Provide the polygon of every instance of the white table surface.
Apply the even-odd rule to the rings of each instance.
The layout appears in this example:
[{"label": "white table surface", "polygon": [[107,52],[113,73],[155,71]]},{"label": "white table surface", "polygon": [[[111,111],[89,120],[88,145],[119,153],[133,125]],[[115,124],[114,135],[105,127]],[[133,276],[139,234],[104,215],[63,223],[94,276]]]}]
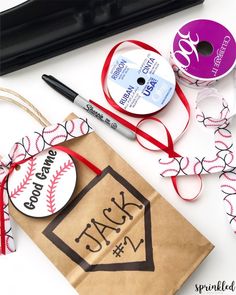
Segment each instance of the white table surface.
[{"label": "white table surface", "polygon": [[[209,18],[220,22],[229,28],[234,35],[236,35],[236,0],[205,0],[205,3],[111,37],[1,77],[0,78],[0,86],[15,90],[30,100],[53,123],[61,121],[71,112],[86,117],[86,113],[65,99],[47,86],[41,79],[41,75],[45,73],[54,75],[72,88],[78,91],[86,98],[92,98],[111,110],[103,95],[100,80],[100,72],[106,55],[113,45],[122,40],[129,39],[135,39],[143,41],[157,48],[164,56],[168,58],[170,46],[177,30],[183,23],[196,18]],[[176,195],[169,179],[163,179],[158,175],[157,160],[161,153],[154,153],[146,151],[134,142],[129,141],[103,125],[95,119],[89,116],[90,120],[98,134],[113,148],[203,234],[215,245],[215,249],[211,253],[191,276],[179,291],[177,295],[191,295],[198,294],[195,290],[195,284],[215,284],[220,280],[229,283],[236,279],[236,238],[227,222],[222,202],[219,188],[218,175],[204,176],[204,189],[199,199],[193,203],[184,202]],[[45,294],[70,295],[77,293],[37,247],[18,226],[14,224],[14,230],[17,246],[17,252],[12,255],[0,256],[0,295],[32,294],[37,295]],[[26,130],[30,131],[39,126],[32,119],[14,106],[1,102],[0,116],[1,124],[1,141],[0,154],[7,153],[14,140],[24,135]],[[183,155],[206,155],[212,147],[212,140],[195,121],[193,115],[189,127],[176,146],[176,150]],[[232,74],[219,82],[216,87],[229,101],[232,106],[236,99]],[[193,110],[197,90],[182,87],[186,94]],[[10,0],[6,1],[0,0],[0,11],[24,1]],[[192,190],[192,179],[184,179],[185,189]],[[226,291],[222,293],[206,292],[202,294],[236,294],[236,292]],[[177,113],[176,117],[170,116],[167,120],[174,126]],[[232,123],[235,142],[236,134],[236,119]],[[181,124],[181,118],[180,114],[178,119]],[[129,121],[137,122],[136,118]]]}]

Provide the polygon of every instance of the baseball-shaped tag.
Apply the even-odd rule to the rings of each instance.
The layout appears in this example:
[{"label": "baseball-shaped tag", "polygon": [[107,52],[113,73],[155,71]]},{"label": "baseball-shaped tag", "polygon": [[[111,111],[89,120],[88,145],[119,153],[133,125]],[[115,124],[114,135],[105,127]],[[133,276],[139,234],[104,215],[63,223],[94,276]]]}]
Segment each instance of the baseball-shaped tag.
[{"label": "baseball-shaped tag", "polygon": [[50,148],[31,158],[27,161],[16,168],[9,177],[7,183],[7,191],[10,199],[13,204],[18,210],[27,215],[33,217],[44,217],[49,216],[57,212],[66,205],[73,193],[76,182],[76,169],[73,160],[67,153],[51,148]]}]

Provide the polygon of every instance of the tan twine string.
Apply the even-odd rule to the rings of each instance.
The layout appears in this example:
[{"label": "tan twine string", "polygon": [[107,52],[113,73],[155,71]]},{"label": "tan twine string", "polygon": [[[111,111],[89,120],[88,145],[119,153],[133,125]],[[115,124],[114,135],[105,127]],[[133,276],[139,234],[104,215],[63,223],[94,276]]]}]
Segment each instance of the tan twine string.
[{"label": "tan twine string", "polygon": [[[0,100],[11,103],[17,106],[21,109],[26,112],[36,120],[40,124],[45,127],[51,125],[51,124],[39,111],[32,103],[22,96],[16,92],[12,90],[6,88],[0,87],[0,91],[10,94],[16,97],[21,100],[24,104],[21,103],[14,99],[10,97],[4,96],[0,96]],[[0,154],[0,161],[2,157]]]},{"label": "tan twine string", "polygon": [[14,96],[23,102],[23,103],[17,101],[17,100],[10,97],[4,96],[0,96],[0,100],[11,103],[17,106],[27,113],[31,116],[44,127],[51,125],[51,124],[42,114],[32,103],[22,96],[16,92],[12,90],[6,88],[0,87],[0,91],[10,94]]}]

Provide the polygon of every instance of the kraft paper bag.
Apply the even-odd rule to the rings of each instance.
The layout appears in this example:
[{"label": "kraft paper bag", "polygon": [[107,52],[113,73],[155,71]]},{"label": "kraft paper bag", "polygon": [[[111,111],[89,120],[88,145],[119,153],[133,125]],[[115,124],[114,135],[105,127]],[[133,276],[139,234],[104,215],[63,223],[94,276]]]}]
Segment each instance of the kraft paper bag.
[{"label": "kraft paper bag", "polygon": [[[60,212],[50,217],[39,219],[31,218],[24,215],[11,206],[10,212],[14,219],[41,249],[81,295],[124,295],[170,295],[175,293],[213,248],[212,244],[200,233],[136,172],[94,132],[84,136],[68,141],[64,145],[83,156],[103,171],[101,175],[97,175],[82,163],[76,161],[77,173],[77,181],[76,188],[69,204]],[[70,115],[69,119],[75,116]]]}]

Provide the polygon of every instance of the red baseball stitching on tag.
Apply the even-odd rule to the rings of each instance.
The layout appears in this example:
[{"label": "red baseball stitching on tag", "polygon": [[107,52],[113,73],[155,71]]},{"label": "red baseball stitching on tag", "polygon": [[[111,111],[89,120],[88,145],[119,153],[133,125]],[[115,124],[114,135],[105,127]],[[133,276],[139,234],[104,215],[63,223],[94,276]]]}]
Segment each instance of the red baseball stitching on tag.
[{"label": "red baseball stitching on tag", "polygon": [[[6,210],[8,206],[9,201],[8,203],[8,198],[4,197],[3,203],[4,207],[4,215],[6,212]],[[4,190],[6,190],[6,186],[4,186]],[[8,213],[7,212],[7,214],[8,214]]]},{"label": "red baseball stitching on tag", "polygon": [[[222,187],[220,188],[228,188],[232,189],[233,192],[236,193],[236,189],[230,185],[224,184],[220,186]],[[228,193],[227,192],[227,194],[228,194]]]},{"label": "red baseball stitching on tag", "polygon": [[215,159],[211,160],[203,159],[203,162],[206,163],[212,163],[218,160],[219,159],[221,158],[217,156]]},{"label": "red baseball stitching on tag", "polygon": [[80,125],[80,130],[82,134],[86,134],[86,132],[84,132],[83,127],[84,124],[87,126],[86,122],[84,120]]},{"label": "red baseball stitching on tag", "polygon": [[6,246],[10,253],[11,253],[15,252],[15,248],[11,248],[9,240],[14,238],[10,237],[12,236],[7,236],[6,239]]},{"label": "red baseball stitching on tag", "polygon": [[35,145],[38,152],[39,154],[42,150],[43,149],[39,149],[39,143],[38,145],[39,139],[43,139],[43,136],[40,134],[39,134],[36,140]]},{"label": "red baseball stitching on tag", "polygon": [[51,130],[48,129],[51,127],[46,127],[43,132],[44,133],[49,134],[54,132],[62,125],[58,124]]},{"label": "red baseball stitching on tag", "polygon": [[178,174],[178,170],[174,169],[167,169],[163,171],[160,175],[163,176],[167,173],[170,172],[176,172],[176,174]]},{"label": "red baseball stitching on tag", "polygon": [[[10,154],[11,160],[13,160],[15,163],[17,158],[21,158],[23,155],[23,158],[25,158],[25,154],[22,153],[17,155],[16,154],[18,148],[19,144],[20,143],[16,143],[15,146],[14,151]],[[14,156],[16,155],[16,157]]]},{"label": "red baseball stitching on tag", "polygon": [[21,147],[22,145],[18,143],[16,143],[15,148],[12,154],[11,155],[11,160],[14,160],[12,161],[17,162],[16,160],[17,158],[21,158],[21,157],[25,158],[25,151],[24,153],[16,154],[20,151],[17,151],[20,145]]},{"label": "red baseball stitching on tag", "polygon": [[[66,131],[70,134],[74,131],[75,127],[75,125],[73,121],[74,120],[69,120],[71,121],[67,121],[71,123],[72,127],[72,128],[69,132],[68,130]],[[66,127],[67,127],[67,126],[66,125]]]},{"label": "red baseball stitching on tag", "polygon": [[15,147],[12,153],[12,158],[14,159],[15,154],[18,147],[18,142],[17,144],[16,142]]},{"label": "red baseball stitching on tag", "polygon": [[36,158],[34,157],[32,158],[30,158],[28,162],[28,168],[25,175],[23,179],[20,183],[10,194],[10,198],[14,198],[24,191],[31,180],[33,175],[34,175],[35,168],[36,164]]},{"label": "red baseball stitching on tag", "polygon": [[65,162],[63,166],[60,166],[60,169],[55,171],[57,172],[53,175],[51,180],[50,181],[51,184],[48,185],[49,189],[47,191],[47,198],[46,203],[47,201],[48,212],[53,213],[55,213],[56,209],[55,200],[55,193],[57,186],[58,182],[63,174],[69,170],[70,168],[74,167],[74,164],[72,160],[70,158],[66,164]]},{"label": "red baseball stitching on tag", "polygon": [[231,138],[232,137],[231,133],[226,134],[228,135],[222,133],[222,130],[218,129],[220,130],[217,130],[220,135],[225,138]]},{"label": "red baseball stitching on tag", "polygon": [[218,172],[218,168],[221,169],[225,168],[223,167],[225,166],[216,165],[211,167],[208,169],[204,169],[209,173],[214,169],[216,169]]},{"label": "red baseball stitching on tag", "polygon": [[[9,215],[8,217],[5,218],[4,216],[4,221],[9,221],[10,219]],[[5,213],[5,212],[4,211],[4,213]]]},{"label": "red baseball stitching on tag", "polygon": [[190,162],[188,157],[186,157],[186,164],[183,168],[182,166],[181,169],[184,170],[189,167],[189,162]]},{"label": "red baseball stitching on tag", "polygon": [[198,161],[195,165],[194,163],[193,172],[194,170],[194,174],[198,174],[197,169],[197,168],[200,164],[200,168],[202,168],[202,166],[201,162]]},{"label": "red baseball stitching on tag", "polygon": [[[168,159],[170,161],[166,162],[162,162],[162,159],[159,159],[159,163],[163,165],[168,165],[174,162],[176,160],[174,158],[170,158],[170,160]],[[166,159],[165,158],[165,160],[166,160]]]},{"label": "red baseball stitching on tag", "polygon": [[232,181],[236,181],[236,179],[231,178],[227,175],[231,172],[222,174],[222,176],[226,178],[228,180]]},{"label": "red baseball stitching on tag", "polygon": [[[26,138],[28,142],[28,150],[27,148],[26,152],[29,153],[31,146],[31,142],[28,136],[25,136],[25,140]],[[25,148],[25,145],[24,146]]]},{"label": "red baseball stitching on tag", "polygon": [[51,145],[53,145],[53,143],[56,139],[60,138],[64,138],[65,140],[66,136],[67,135],[58,135],[54,137],[49,143]]},{"label": "red baseball stitching on tag", "polygon": [[230,210],[230,214],[233,214],[233,207],[230,201],[226,198],[223,200],[225,201],[229,204]]},{"label": "red baseball stitching on tag", "polygon": [[229,149],[230,148],[227,144],[222,141],[218,140],[219,141],[215,141],[215,145],[217,146],[217,144],[220,144],[226,148],[224,149]]}]

